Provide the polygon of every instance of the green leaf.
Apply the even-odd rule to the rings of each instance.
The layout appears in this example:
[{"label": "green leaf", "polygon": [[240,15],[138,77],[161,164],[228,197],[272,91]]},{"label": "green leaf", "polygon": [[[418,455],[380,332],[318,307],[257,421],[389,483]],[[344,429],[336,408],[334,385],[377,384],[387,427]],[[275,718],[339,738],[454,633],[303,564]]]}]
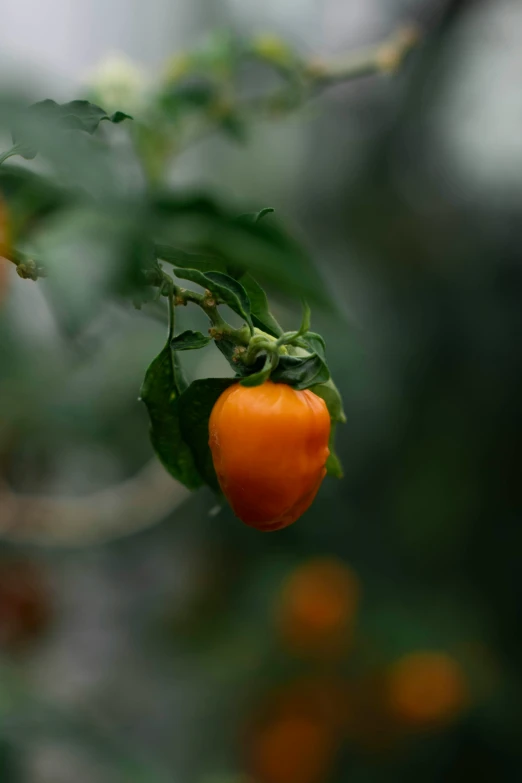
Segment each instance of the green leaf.
[{"label": "green leaf", "polygon": [[[184,198],[170,194],[152,194],[151,206],[154,223],[154,234],[159,242],[183,247],[185,250],[217,256],[225,264],[229,274],[239,278],[240,272],[253,274],[260,284],[274,285],[279,292],[288,294],[293,298],[301,296],[311,303],[334,309],[335,305],[330,296],[321,275],[306,252],[274,221],[263,220],[256,223],[240,221],[227,208],[207,197],[199,196]],[[218,270],[224,269],[220,263]]]},{"label": "green leaf", "polygon": [[197,468],[191,449],[183,439],[180,420],[180,398],[185,389],[185,382],[178,364],[176,355],[168,343],[147,369],[141,392],[141,399],[147,407],[150,419],[150,436],[153,447],[159,459],[170,474],[190,489],[198,488],[203,482]]},{"label": "green leaf", "polygon": [[341,479],[343,475],[342,465],[335,451],[335,436],[337,423],[346,423],[346,417],[343,408],[342,399],[340,393],[331,378],[328,382],[318,385],[310,387],[310,390],[324,400],[327,406],[331,420],[331,430],[329,444],[330,454],[327,461],[326,466],[328,474]]},{"label": "green leaf", "polygon": [[277,354],[266,355],[265,362],[263,368],[259,371],[245,376],[240,382],[240,384],[246,387],[252,387],[260,385],[268,379],[277,361]]},{"label": "green leaf", "polygon": [[176,353],[172,353],[172,349],[171,348],[172,358],[172,362],[174,381],[174,386],[176,390],[179,395],[181,394],[188,388],[189,384],[179,358]]},{"label": "green leaf", "polygon": [[333,421],[341,423],[346,423],[346,416],[343,407],[342,399],[339,390],[331,378],[328,381],[317,386],[311,387],[311,390],[316,394],[324,399],[331,417]]},{"label": "green leaf", "polygon": [[275,337],[279,337],[283,332],[283,330],[271,313],[269,307],[267,296],[263,289],[249,273],[243,275],[239,278],[250,300],[251,315],[254,326],[262,330]]},{"label": "green leaf", "polygon": [[273,213],[275,212],[274,208],[267,207],[262,209],[256,214],[254,222],[256,223],[258,222],[268,214]]},{"label": "green leaf", "polygon": [[[33,146],[27,144],[21,143],[16,143],[11,149],[2,155],[1,160],[2,163],[10,157],[19,156],[27,160],[31,160],[35,158],[37,154],[37,149]],[[13,138],[14,141],[14,135]]]},{"label": "green leaf", "polygon": [[[300,330],[283,333],[278,341],[278,345],[288,345],[290,344],[296,346],[301,345],[301,337],[309,330],[311,319],[311,310],[305,300],[303,303],[303,316],[301,325],[299,329]],[[324,355],[322,357],[324,360]]]},{"label": "green leaf", "polygon": [[[194,253],[190,253],[168,245],[156,244],[155,249],[156,257],[173,265],[179,267],[197,270],[202,272],[213,271],[226,271],[226,264],[217,257],[203,254]],[[221,264],[223,268],[220,269]]]},{"label": "green leaf", "polygon": [[328,368],[323,359],[315,353],[307,356],[300,356],[284,355],[280,356],[278,366],[271,376],[272,381],[285,383],[299,390],[309,388],[313,385],[323,383],[329,380],[330,376]]},{"label": "green leaf", "polygon": [[325,350],[326,348],[324,338],[319,334],[311,332],[307,332],[304,337],[305,341],[310,348],[312,352],[317,353],[325,361]]},{"label": "green leaf", "polygon": [[244,318],[252,330],[251,307],[249,297],[242,284],[230,276],[218,271],[208,271],[205,276],[211,281],[214,286],[217,286],[216,290],[223,301],[235,312]]},{"label": "green leaf", "polygon": [[302,336],[309,331],[311,323],[311,310],[307,302],[305,300],[303,303],[303,316],[301,325],[298,331],[298,336]]},{"label": "green leaf", "polygon": [[340,479],[344,477],[344,472],[342,464],[338,456],[335,451],[335,439],[337,423],[332,421],[329,442],[329,448],[330,452],[326,464],[327,474]]},{"label": "green leaf", "polygon": [[218,85],[208,80],[197,77],[192,77],[190,81],[169,87],[163,94],[160,99],[161,103],[161,107],[167,116],[175,120],[179,119],[181,115],[196,111],[207,111],[215,104],[219,96]]},{"label": "green leaf", "polygon": [[62,209],[74,206],[78,199],[78,195],[66,189],[61,189],[49,179],[19,166],[1,165],[0,170],[0,190],[4,198],[8,201],[13,233],[20,237],[26,227],[35,228],[38,221]]},{"label": "green leaf", "polygon": [[184,82],[188,79],[203,75],[211,78],[214,83],[224,79],[228,84],[233,73],[239,64],[239,57],[243,48],[238,38],[229,32],[220,30],[212,33],[201,46],[173,59],[171,63],[171,68],[167,75],[167,83],[174,83]]},{"label": "green leaf", "polygon": [[85,100],[77,100],[63,104],[59,104],[52,100],[48,99],[31,105],[30,111],[35,111],[46,117],[56,120],[57,125],[65,129],[83,130],[92,136],[102,121],[108,121],[114,124],[118,124],[127,119],[133,118],[129,115],[119,111],[109,115],[100,107]]},{"label": "green leaf", "polygon": [[[27,114],[32,117],[36,116],[48,125],[65,130],[80,130],[92,135],[102,121],[108,121],[117,125],[126,119],[133,119],[130,115],[118,111],[109,116],[101,107],[84,100],[77,100],[63,104],[59,104],[49,98],[34,104],[27,109]],[[17,153],[26,159],[33,159],[38,153],[38,139],[42,129],[37,126],[34,130],[26,122],[24,129],[13,132],[12,137],[18,149]]]},{"label": "green leaf", "polygon": [[233,278],[221,272],[215,271],[211,271],[204,273],[194,269],[174,269],[174,273],[178,278],[187,279],[209,290],[231,308],[235,312],[246,320],[250,327],[253,328],[250,312],[250,302],[247,293],[241,284]]},{"label": "green leaf", "polygon": [[179,278],[188,280],[204,288],[208,288],[211,290],[208,285],[210,281],[207,279],[206,274],[196,269],[182,269],[174,268],[174,274]]},{"label": "green leaf", "polygon": [[214,79],[222,77],[228,80],[237,66],[240,52],[240,40],[229,31],[217,30],[210,34],[199,48],[190,54],[196,71],[210,74]]},{"label": "green leaf", "polygon": [[256,223],[260,221],[264,217],[268,214],[276,212],[273,208],[266,207],[257,212],[247,213],[238,216],[237,220],[241,222],[250,223]]},{"label": "green leaf", "polygon": [[186,330],[172,339],[171,344],[172,350],[177,351],[198,349],[206,346],[212,339],[198,331]]},{"label": "green leaf", "polygon": [[231,385],[237,382],[235,379],[220,378],[196,380],[192,383],[179,399],[181,430],[184,440],[190,447],[199,473],[205,482],[215,491],[219,493],[219,484],[216,476],[208,443],[209,439],[209,419],[213,408],[220,395]]},{"label": "green leaf", "polygon": [[219,124],[224,133],[225,133],[234,141],[243,144],[247,141],[248,135],[248,129],[245,120],[238,111],[233,111],[231,110],[222,117]]}]

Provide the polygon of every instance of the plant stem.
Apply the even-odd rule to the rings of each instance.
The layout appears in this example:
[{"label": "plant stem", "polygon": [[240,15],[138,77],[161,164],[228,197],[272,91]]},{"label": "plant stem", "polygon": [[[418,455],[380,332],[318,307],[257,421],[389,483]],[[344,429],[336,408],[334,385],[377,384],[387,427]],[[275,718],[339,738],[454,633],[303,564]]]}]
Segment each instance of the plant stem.
[{"label": "plant stem", "polygon": [[385,73],[390,74],[398,70],[407,56],[418,44],[422,36],[422,31],[413,22],[401,26],[390,38],[372,47],[345,55],[337,60],[328,61],[312,60],[302,63],[302,74],[290,84],[274,92],[243,101],[241,107],[253,117],[261,115],[276,116],[298,109],[310,98],[332,85],[350,81],[366,76]]},{"label": "plant stem", "polygon": [[170,344],[174,336],[175,324],[175,314],[174,293],[173,286],[170,286],[168,293],[169,322],[168,340]]},{"label": "plant stem", "polygon": [[16,266],[18,275],[24,279],[29,279],[35,281],[40,278],[48,276],[47,275],[45,268],[39,263],[22,253],[21,253],[13,248],[10,252],[5,254],[5,258]]},{"label": "plant stem", "polygon": [[308,67],[307,74],[316,88],[323,88],[330,85],[378,73],[393,73],[397,71],[406,57],[418,44],[421,38],[421,30],[415,25],[410,23],[402,26],[387,40],[373,47],[345,56],[338,60],[323,63],[319,62],[311,62]]},{"label": "plant stem", "polygon": [[[202,294],[177,286],[169,275],[163,272],[161,280],[156,284],[160,286],[161,293],[169,297],[169,311],[176,306],[186,306],[189,302],[197,305],[205,312],[212,325],[211,333],[213,338],[226,337],[238,345],[248,346],[249,340],[249,335],[246,328],[235,329],[222,317],[218,309],[218,304],[213,296],[208,293]],[[170,317],[173,322],[173,309]]]}]

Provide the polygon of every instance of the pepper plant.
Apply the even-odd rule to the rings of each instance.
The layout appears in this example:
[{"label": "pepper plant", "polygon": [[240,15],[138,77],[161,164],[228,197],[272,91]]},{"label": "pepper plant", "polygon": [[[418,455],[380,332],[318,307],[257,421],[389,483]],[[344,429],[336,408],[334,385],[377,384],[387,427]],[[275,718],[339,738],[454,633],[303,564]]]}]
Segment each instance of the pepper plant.
[{"label": "pepper plant", "polygon": [[[108,285],[110,295],[131,299],[137,308],[147,308],[161,297],[167,301],[168,325],[167,341],[146,371],[140,395],[149,413],[151,441],[157,455],[172,476],[192,490],[206,484],[220,491],[209,446],[209,418],[217,400],[232,383],[254,388],[268,381],[288,385],[297,391],[310,390],[325,401],[331,424],[327,472],[339,478],[343,473],[334,448],[335,425],[345,421],[341,398],[329,371],[324,339],[311,328],[310,305],[333,307],[327,287],[307,253],[280,224],[269,207],[245,214],[205,194],[181,192],[168,186],[168,177],[181,151],[193,141],[215,130],[243,143],[251,123],[258,117],[278,117],[296,109],[329,84],[374,73],[394,71],[416,42],[418,32],[407,27],[381,46],[332,64],[308,61],[279,39],[266,37],[245,41],[229,35],[216,35],[205,47],[170,60],[158,84],[132,115],[123,109],[105,110],[91,100],[75,100],[61,105],[48,99],[27,106],[20,99],[4,96],[0,106],[3,126],[12,132],[12,146],[0,155],[0,189],[4,230],[0,250],[16,267],[20,277],[33,280],[53,273],[52,260],[39,253],[39,239],[54,222],[73,218],[111,246],[113,266]],[[183,352],[205,348],[211,341],[231,365],[231,378],[205,378],[188,383],[183,372]],[[303,317],[296,329],[284,330],[271,311],[265,287],[282,295],[303,300]],[[277,74],[278,87],[245,96],[241,76],[245,64]],[[176,329],[176,310],[187,305],[200,307],[208,319],[208,332]],[[112,143],[116,124],[124,128],[142,174],[128,185],[128,158],[122,159],[121,146]],[[21,166],[7,161],[15,157],[43,162],[38,173],[30,163]],[[240,326],[229,323],[231,311],[242,320]]]}]

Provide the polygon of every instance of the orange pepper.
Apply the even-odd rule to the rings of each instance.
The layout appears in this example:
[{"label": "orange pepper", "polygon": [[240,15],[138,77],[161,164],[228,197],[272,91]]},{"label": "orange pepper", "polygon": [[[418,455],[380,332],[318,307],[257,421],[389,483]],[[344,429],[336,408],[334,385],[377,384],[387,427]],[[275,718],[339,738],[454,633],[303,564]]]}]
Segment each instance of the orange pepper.
[{"label": "orange pepper", "polygon": [[326,473],[325,463],[329,454],[330,417],[324,401],[309,390],[296,390],[285,384],[278,384],[268,381],[257,387],[243,387],[239,383],[231,386],[219,397],[212,411],[209,424],[209,443],[215,468],[221,488],[237,517],[250,526],[265,531],[281,529],[295,522],[311,505]]}]

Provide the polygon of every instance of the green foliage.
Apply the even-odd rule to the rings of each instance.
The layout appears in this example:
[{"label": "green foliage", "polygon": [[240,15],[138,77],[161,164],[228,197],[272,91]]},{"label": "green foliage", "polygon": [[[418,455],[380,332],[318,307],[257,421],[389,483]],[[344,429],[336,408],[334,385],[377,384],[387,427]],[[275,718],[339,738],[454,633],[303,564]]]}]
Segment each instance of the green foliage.
[{"label": "green foliage", "polygon": [[308,347],[317,354],[324,360],[325,358],[325,351],[326,349],[325,342],[322,336],[314,332],[306,331],[305,337],[305,341]]},{"label": "green foliage", "polygon": [[211,291],[216,292],[223,302],[229,306],[234,312],[243,317],[253,331],[253,326],[251,316],[251,306],[249,298],[243,286],[233,278],[223,273],[214,271],[206,272],[206,277],[211,283]]},{"label": "green foliage", "polygon": [[187,330],[172,339],[170,344],[173,351],[178,351],[198,349],[206,346],[211,341],[210,337],[204,335],[198,331]]},{"label": "green foliage", "polygon": [[296,336],[299,337],[308,333],[310,328],[311,322],[311,310],[307,302],[303,302],[303,316],[301,325]]},{"label": "green foliage", "polygon": [[[309,306],[306,301],[303,304],[303,316],[301,325],[299,330],[285,333],[279,337],[278,342],[279,345],[283,345],[291,343],[297,345],[301,342],[299,338],[303,337],[307,334],[311,324],[311,311]],[[320,355],[324,361],[324,350]],[[310,343],[304,343],[308,345]]]},{"label": "green foliage", "polygon": [[315,384],[319,384],[324,383],[329,380],[330,374],[327,366],[324,360],[316,354],[301,356],[284,355],[280,357],[278,366],[272,374],[271,378],[275,382],[285,383],[299,390],[309,388]]},{"label": "green foliage", "polygon": [[76,100],[63,104],[59,104],[52,100],[49,99],[36,103],[29,109],[55,121],[58,127],[68,130],[81,130],[93,135],[102,121],[108,121],[115,124],[120,123],[126,119],[133,119],[130,115],[117,111],[110,115],[98,106],[84,100]]},{"label": "green foliage", "polygon": [[277,356],[274,354],[267,354],[264,365],[263,365],[262,369],[246,376],[240,381],[241,385],[248,387],[254,387],[260,385],[269,379],[272,371],[277,364]]},{"label": "green foliage", "polygon": [[[12,259],[27,278],[46,274],[46,258],[35,263],[31,254],[33,234],[44,235],[49,217],[55,225],[70,225],[71,212],[78,226],[98,243],[111,243],[113,266],[110,293],[133,298],[137,307],[147,307],[155,287],[159,296],[169,296],[171,325],[168,342],[147,370],[140,395],[149,413],[152,446],[168,472],[191,490],[205,484],[219,490],[208,445],[208,419],[215,401],[227,386],[240,379],[245,386],[256,386],[269,378],[301,390],[326,383],[330,377],[321,336],[310,332],[310,310],[307,303],[299,330],[285,333],[271,312],[264,284],[292,300],[299,296],[321,307],[335,308],[328,289],[308,254],[275,219],[266,219],[274,210],[270,207],[237,216],[238,209],[205,194],[177,194],[158,186],[156,179],[175,144],[176,130],[186,116],[194,114],[211,117],[216,126],[239,138],[245,127],[234,103],[224,99],[224,88],[241,58],[253,56],[280,69],[279,53],[260,41],[260,49],[246,49],[227,36],[191,60],[185,77],[171,79],[160,91],[156,108],[147,120],[140,119],[134,127],[134,139],[145,170],[151,174],[149,185],[129,196],[111,169],[110,147],[89,140],[103,121],[117,124],[131,117],[119,111],[110,115],[96,104],[78,100],[61,105],[51,100],[40,101],[27,109],[10,108],[10,127],[15,129],[16,146],[0,157],[0,190],[8,201],[11,220],[21,247],[14,250]],[[188,386],[181,371],[179,352],[203,348],[212,340],[230,364],[235,378],[199,380]],[[173,337],[174,305],[198,303],[211,320],[210,336],[190,330]],[[21,168],[1,165],[2,161],[16,154],[32,158],[40,150],[57,176],[40,176]],[[236,330],[226,323],[217,309],[225,304],[248,325]],[[175,277],[203,287],[204,295],[180,287],[164,270],[159,262],[170,264]],[[147,150],[140,145],[146,133]]]},{"label": "green foliage", "polygon": [[215,491],[219,492],[219,486],[213,465],[210,449],[208,444],[209,436],[209,420],[213,407],[220,396],[231,384],[236,383],[235,379],[211,378],[194,381],[182,395],[179,402],[179,407],[181,430],[185,442],[190,444],[194,460],[202,480]]},{"label": "green foliage", "polygon": [[204,258],[199,259],[208,272],[207,260],[209,255],[220,260],[213,270],[226,272],[237,280],[247,272],[255,276],[259,283],[272,285],[279,291],[292,297],[302,297],[319,306],[335,309],[335,305],[321,275],[304,249],[281,227],[274,222],[265,220],[255,223],[237,221],[235,211],[228,206],[204,195],[179,197],[173,194],[152,195],[151,207],[153,214],[155,229],[161,236],[160,244],[164,256],[168,255],[166,248],[182,246],[185,252],[196,253]]},{"label": "green foliage", "polygon": [[279,337],[283,332],[281,327],[270,312],[267,296],[265,292],[262,288],[251,275],[247,273],[241,276],[240,280],[244,288],[248,295],[250,302],[252,319],[254,326],[262,330],[275,337]]},{"label": "green foliage", "polygon": [[[225,272],[231,277],[238,279],[249,301],[251,318],[254,326],[276,337],[282,336],[283,330],[270,312],[267,296],[263,289],[250,273],[246,272],[244,263],[234,269],[232,265],[217,256],[186,252],[180,249],[165,245],[156,245],[156,251],[157,257],[177,267],[198,270],[205,273],[219,271]],[[268,209],[256,214],[272,212],[274,210]]]},{"label": "green foliage", "polygon": [[189,269],[179,270],[175,268],[174,273],[177,277],[189,280],[207,289],[220,301],[227,305],[235,312],[244,318],[249,325],[253,329],[250,313],[250,303],[245,290],[238,282],[231,277],[223,273],[215,272],[202,273],[197,270]]},{"label": "green foliage", "polygon": [[[91,135],[95,132],[102,121],[108,121],[114,124],[118,124],[133,117],[118,110],[110,116],[102,108],[84,100],[76,100],[63,104],[59,104],[52,100],[47,99],[31,105],[27,111],[31,118],[37,118],[39,122],[44,122],[47,126],[51,125],[61,130],[81,130]],[[38,144],[34,140],[31,133],[31,123],[26,122],[24,128],[17,132],[13,132],[14,153],[19,155],[26,159],[32,159],[38,154]]]},{"label": "green foliage", "polygon": [[[217,493],[219,488],[208,443],[208,423],[212,408],[220,395],[236,379],[207,379],[195,381],[188,387],[181,375],[176,355],[168,343],[152,363],[147,371],[141,392],[141,399],[147,405],[151,426],[151,442],[158,457],[170,474],[189,489],[195,489],[206,483]],[[207,339],[197,332],[184,332],[172,341],[178,350],[201,347],[195,344],[199,338]],[[185,342],[185,347],[179,347]]]},{"label": "green foliage", "polygon": [[29,230],[34,231],[42,221],[52,216],[59,211],[73,207],[77,199],[77,195],[68,193],[62,188],[47,177],[37,174],[27,169],[9,165],[0,165],[0,192],[8,203],[14,234],[24,233]]},{"label": "green foliage", "polygon": [[217,86],[209,82],[201,81],[193,82],[176,86],[165,92],[162,97],[162,105],[167,116],[177,119],[185,114],[189,110],[207,110],[216,99],[217,93]]},{"label": "green foliage", "polygon": [[[158,259],[163,260],[175,266],[189,269],[193,269],[205,272],[218,269],[222,262],[218,258],[196,253],[189,253],[180,249],[165,245],[156,244],[155,249],[155,253]],[[223,264],[224,269],[226,264]]]},{"label": "green foliage", "polygon": [[150,430],[151,442],[158,457],[171,475],[190,489],[195,489],[202,485],[202,481],[197,469],[192,451],[182,437],[180,417],[180,398],[185,386],[176,354],[171,350],[170,339],[161,352],[153,361],[147,370],[141,391],[141,399],[147,407],[150,419]]},{"label": "green foliage", "polygon": [[335,452],[335,434],[337,423],[346,423],[346,417],[343,408],[342,399],[339,392],[331,378],[326,382],[310,387],[313,392],[324,400],[327,406],[331,420],[331,429],[329,445],[330,453],[326,466],[328,474],[338,478],[342,478],[343,472],[341,463]]},{"label": "green foliage", "polygon": [[21,765],[19,755],[13,744],[2,736],[0,736],[0,779],[9,783],[21,783],[22,777]]},{"label": "green foliage", "polygon": [[250,213],[245,213],[241,215],[237,218],[238,221],[248,223],[255,223],[259,222],[262,218],[271,213],[276,211],[272,208],[268,207],[260,210],[261,211]]}]

